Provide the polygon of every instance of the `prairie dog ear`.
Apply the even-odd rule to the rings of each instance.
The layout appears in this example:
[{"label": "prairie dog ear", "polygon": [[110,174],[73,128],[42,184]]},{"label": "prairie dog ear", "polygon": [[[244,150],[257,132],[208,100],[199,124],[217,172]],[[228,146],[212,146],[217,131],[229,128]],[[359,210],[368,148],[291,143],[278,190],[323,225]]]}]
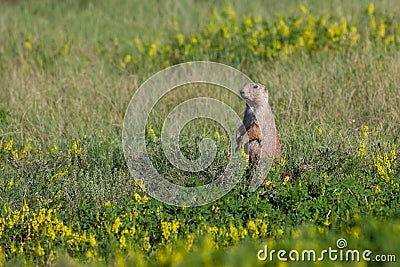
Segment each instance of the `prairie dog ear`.
[{"label": "prairie dog ear", "polygon": [[258,84],[260,88],[262,88],[264,94],[267,101],[268,103],[268,91],[267,87],[262,84],[258,83],[256,84]]},{"label": "prairie dog ear", "polygon": [[262,84],[258,83],[256,84],[266,92],[268,92],[268,91],[266,87],[267,86],[265,86]]}]

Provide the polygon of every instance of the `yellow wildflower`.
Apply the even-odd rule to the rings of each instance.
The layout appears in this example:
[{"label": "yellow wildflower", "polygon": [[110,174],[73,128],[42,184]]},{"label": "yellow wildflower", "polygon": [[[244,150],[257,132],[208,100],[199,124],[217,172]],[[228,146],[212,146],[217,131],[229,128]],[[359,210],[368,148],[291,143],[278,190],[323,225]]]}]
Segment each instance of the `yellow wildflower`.
[{"label": "yellow wildflower", "polygon": [[72,146],[71,145],[71,150],[77,155],[79,155],[81,152],[81,148],[78,149],[78,145],[76,140],[74,140]]},{"label": "yellow wildflower", "polygon": [[316,22],[316,18],[312,15],[311,14],[307,17],[307,21],[310,26],[314,26]]},{"label": "yellow wildflower", "polygon": [[303,20],[303,18],[299,17],[301,18],[296,19],[293,24],[294,24],[294,26],[298,27],[302,24]]},{"label": "yellow wildflower", "polygon": [[5,190],[6,191],[10,189],[11,189],[12,185],[13,187],[14,178],[12,177],[7,184]]},{"label": "yellow wildflower", "polygon": [[189,55],[191,46],[192,45],[188,44],[186,45],[185,46],[184,51],[184,55],[187,55],[185,56]]},{"label": "yellow wildflower", "polygon": [[168,222],[164,221],[161,222],[161,227],[162,235],[167,241],[170,236],[171,235],[170,230],[168,224]]},{"label": "yellow wildflower", "polygon": [[286,25],[283,19],[284,18],[280,18],[279,22],[278,23],[278,29],[280,29],[283,36],[288,36],[290,33],[289,27]]},{"label": "yellow wildflower", "polygon": [[43,60],[41,56],[39,55],[37,55],[36,60],[37,63],[40,68],[43,68]]},{"label": "yellow wildflower", "polygon": [[138,193],[134,193],[134,199],[138,202],[140,202],[142,198],[141,197]]},{"label": "yellow wildflower", "polygon": [[25,48],[29,51],[33,50],[32,49],[32,46],[30,42],[28,41],[26,41],[25,44]]},{"label": "yellow wildflower", "polygon": [[366,124],[363,128],[363,136],[366,138],[368,135],[369,128]]},{"label": "yellow wildflower", "polygon": [[281,41],[277,40],[273,40],[273,47],[277,49],[278,50],[280,50],[282,48],[282,44]]},{"label": "yellow wildflower", "polygon": [[388,154],[386,153],[385,153],[382,155],[381,155],[377,153],[373,158],[374,165],[377,169],[379,176],[387,182],[390,182],[390,177],[388,176],[394,174],[394,170],[391,168],[392,164],[391,159],[390,159]]},{"label": "yellow wildflower", "polygon": [[323,223],[324,226],[329,226],[330,224],[329,219],[330,213],[331,215],[331,210],[329,210],[328,214],[327,214],[324,222]]},{"label": "yellow wildflower", "polygon": [[227,27],[225,26],[224,25],[221,29],[224,37],[225,39],[230,40],[231,36]]},{"label": "yellow wildflower", "polygon": [[218,141],[220,140],[220,133],[217,131],[215,131],[214,134],[214,139]]},{"label": "yellow wildflower", "polygon": [[249,156],[246,152],[245,154],[244,146],[242,146],[240,152],[241,157],[243,157],[247,163],[248,161],[249,163]]},{"label": "yellow wildflower", "polygon": [[340,29],[341,29],[341,33],[346,34],[347,32],[347,22],[345,18],[343,17],[341,17],[340,20],[341,24]]},{"label": "yellow wildflower", "polygon": [[156,44],[153,44],[150,46],[149,53],[150,58],[154,58],[156,55],[157,51]]},{"label": "yellow wildflower", "polygon": [[92,247],[96,247],[97,245],[97,243],[94,235],[92,234],[90,234],[89,237],[89,242]]},{"label": "yellow wildflower", "polygon": [[218,227],[214,226],[210,227],[209,225],[208,227],[206,226],[207,228],[206,229],[208,234],[217,235],[218,231]]},{"label": "yellow wildflower", "polygon": [[13,146],[13,139],[10,139],[8,143],[4,146],[4,150],[7,151],[11,151],[11,150]]},{"label": "yellow wildflower", "polygon": [[45,254],[44,250],[41,246],[39,242],[38,245],[36,249],[36,253],[40,256],[43,256]]},{"label": "yellow wildflower", "polygon": [[384,37],[386,32],[385,28],[386,28],[384,23],[381,23],[378,29],[377,34],[378,37],[382,38]]},{"label": "yellow wildflower", "polygon": [[300,5],[300,9],[303,14],[307,14],[310,12],[302,5]]},{"label": "yellow wildflower", "polygon": [[373,15],[370,20],[370,25],[372,30],[374,31],[376,28],[376,23],[375,18]]},{"label": "yellow wildflower", "polygon": [[118,233],[119,229],[122,224],[119,217],[117,217],[114,222],[112,228],[112,230],[111,231],[116,234]]},{"label": "yellow wildflower", "polygon": [[323,27],[326,25],[326,17],[324,16],[322,16],[320,20],[320,26]]},{"label": "yellow wildflower", "polygon": [[238,25],[235,24],[233,27],[233,32],[236,33],[240,30],[239,29]]},{"label": "yellow wildflower", "polygon": [[176,37],[178,41],[178,43],[180,46],[184,44],[185,39],[183,34],[182,33],[178,33]]},{"label": "yellow wildflower", "polygon": [[282,35],[286,37],[287,36],[289,36],[290,32],[289,27],[287,25],[283,25],[281,29],[282,33]]},{"label": "yellow wildflower", "polygon": [[149,237],[147,236],[148,237],[144,237],[143,242],[144,242],[143,245],[143,249],[148,252],[149,251],[151,250],[151,246]]},{"label": "yellow wildflower", "polygon": [[24,158],[27,156],[31,149],[31,144],[29,143],[22,149],[21,153],[21,157]]},{"label": "yellow wildflower", "polygon": [[214,9],[213,14],[214,17],[218,22],[222,22],[222,19],[219,13],[215,10]]},{"label": "yellow wildflower", "polygon": [[268,181],[265,182],[265,184],[267,187],[272,185],[273,183],[273,182],[268,180]]},{"label": "yellow wildflower", "polygon": [[329,219],[327,216],[326,219],[323,223],[323,225],[328,226],[330,225],[329,220]]},{"label": "yellow wildflower", "polygon": [[[20,247],[19,248],[18,254],[19,252],[19,254],[23,254],[24,252],[24,248],[25,244],[26,243],[22,242]],[[1,258],[0,260],[0,265],[1,263]]]},{"label": "yellow wildflower", "polygon": [[155,134],[154,130],[151,125],[149,125],[147,131],[147,132],[149,136],[152,140],[154,142],[156,142],[158,139],[156,135]]},{"label": "yellow wildflower", "polygon": [[173,233],[177,233],[180,226],[179,221],[173,220],[171,224],[171,229]]},{"label": "yellow wildflower", "polygon": [[173,23],[174,30],[178,30],[179,29],[179,25],[178,21],[176,17],[172,17],[171,19],[172,25]]},{"label": "yellow wildflower", "polygon": [[62,55],[65,57],[67,57],[69,54],[69,48],[68,44],[65,44],[63,47],[62,51]]},{"label": "yellow wildflower", "polygon": [[141,41],[138,37],[135,37],[134,39],[134,43],[136,47],[139,52],[143,52],[143,47]]},{"label": "yellow wildflower", "polygon": [[365,144],[365,140],[363,140],[360,144],[358,152],[358,156],[363,157],[365,156],[365,149],[366,145]]},{"label": "yellow wildflower", "polygon": [[395,165],[397,157],[396,154],[396,146],[397,148],[396,144],[393,144],[392,147],[391,151],[390,149],[390,155],[391,159]]},{"label": "yellow wildflower", "polygon": [[340,28],[337,22],[335,22],[329,26],[328,31],[328,35],[333,42],[337,42],[341,33]]},{"label": "yellow wildflower", "polygon": [[304,45],[304,38],[301,36],[299,36],[297,46],[299,47],[303,47]]},{"label": "yellow wildflower", "polygon": [[240,225],[239,228],[239,235],[241,239],[244,239],[248,234],[248,232],[246,228]]},{"label": "yellow wildflower", "polygon": [[48,227],[47,232],[47,234],[53,241],[56,237],[56,233],[53,228],[54,227]]},{"label": "yellow wildflower", "polygon": [[134,225],[130,228],[129,233],[131,237],[135,235],[136,230]]},{"label": "yellow wildflower", "polygon": [[284,167],[287,161],[286,160],[286,153],[283,153],[281,157],[281,159],[279,165],[282,167]]},{"label": "yellow wildflower", "polygon": [[373,188],[376,193],[380,193],[381,191],[379,185],[375,185],[374,187],[373,185]]},{"label": "yellow wildflower", "polygon": [[231,6],[228,5],[224,8],[223,13],[227,18],[228,16],[228,19],[234,19],[236,15],[235,16],[235,11],[233,10]]},{"label": "yellow wildflower", "polygon": [[360,37],[360,36],[357,32],[357,28],[353,26],[350,29],[350,41],[351,41],[350,45],[353,46],[357,43]]},{"label": "yellow wildflower", "polygon": [[86,258],[89,260],[91,260],[95,258],[96,256],[96,251],[89,249],[86,253]]},{"label": "yellow wildflower", "polygon": [[251,16],[248,16],[245,21],[245,25],[249,28],[251,28],[253,26],[253,22]]},{"label": "yellow wildflower", "polygon": [[192,35],[191,40],[192,44],[196,44],[198,42],[196,36],[194,35]]},{"label": "yellow wildflower", "polygon": [[121,248],[125,248],[126,246],[126,240],[125,235],[122,234],[119,240],[119,247]]},{"label": "yellow wildflower", "polygon": [[52,149],[51,147],[50,151],[52,154],[56,153],[58,149],[56,144],[53,144]]},{"label": "yellow wildflower", "polygon": [[385,39],[385,43],[387,44],[391,44],[394,43],[395,39],[395,37],[392,33],[392,35],[390,35]]},{"label": "yellow wildflower", "polygon": [[15,253],[17,250],[15,246],[15,243],[13,242],[12,241],[10,249],[12,253]]},{"label": "yellow wildflower", "polygon": [[349,233],[352,237],[356,238],[359,238],[361,232],[361,228],[359,226],[355,226],[353,227],[348,227],[347,229],[348,235]]},{"label": "yellow wildflower", "polygon": [[369,15],[372,15],[374,11],[374,4],[371,2],[368,7],[367,11]]},{"label": "yellow wildflower", "polygon": [[306,43],[308,49],[311,49],[313,47],[315,35],[310,29],[306,29],[303,34],[305,42],[306,41],[307,41],[307,45]]},{"label": "yellow wildflower", "polygon": [[127,63],[131,62],[131,55],[127,54],[124,58],[124,61]]},{"label": "yellow wildflower", "polygon": [[366,146],[367,136],[368,138],[369,132],[369,128],[366,124],[363,128],[363,137],[359,147],[358,154],[358,156],[363,157],[365,156]]},{"label": "yellow wildflower", "polygon": [[186,246],[186,250],[189,251],[192,247],[195,237],[195,235],[191,234],[190,233],[187,237]]},{"label": "yellow wildflower", "polygon": [[22,212],[24,213],[28,213],[29,211],[29,207],[26,202],[26,200],[24,197],[24,203],[22,208]]},{"label": "yellow wildflower", "polygon": [[290,178],[289,176],[285,176],[284,178],[283,185],[286,185],[288,182]]},{"label": "yellow wildflower", "polygon": [[229,229],[229,235],[232,239],[234,242],[238,242],[239,240],[239,234],[237,228],[232,224],[234,223],[231,223]]},{"label": "yellow wildflower", "polygon": [[71,165],[70,163],[65,169],[59,172],[58,172],[51,177],[49,181],[49,184],[51,184],[58,179],[63,176],[67,173]]},{"label": "yellow wildflower", "polygon": [[263,221],[261,225],[260,230],[261,234],[266,235],[268,228],[268,223],[267,223]]},{"label": "yellow wildflower", "polygon": [[252,231],[252,237],[255,238],[259,235],[259,232],[257,226],[253,220],[250,220],[248,223],[248,229]]}]

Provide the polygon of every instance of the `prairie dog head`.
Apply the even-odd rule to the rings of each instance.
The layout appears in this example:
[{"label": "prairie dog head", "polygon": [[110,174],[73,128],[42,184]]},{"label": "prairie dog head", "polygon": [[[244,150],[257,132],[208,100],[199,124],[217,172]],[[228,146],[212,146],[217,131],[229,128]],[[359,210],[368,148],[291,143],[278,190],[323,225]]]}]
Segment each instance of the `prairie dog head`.
[{"label": "prairie dog head", "polygon": [[268,92],[267,88],[263,85],[259,83],[247,83],[241,88],[240,93],[241,97],[245,100],[248,105],[252,107],[257,107],[265,105],[268,101]]}]

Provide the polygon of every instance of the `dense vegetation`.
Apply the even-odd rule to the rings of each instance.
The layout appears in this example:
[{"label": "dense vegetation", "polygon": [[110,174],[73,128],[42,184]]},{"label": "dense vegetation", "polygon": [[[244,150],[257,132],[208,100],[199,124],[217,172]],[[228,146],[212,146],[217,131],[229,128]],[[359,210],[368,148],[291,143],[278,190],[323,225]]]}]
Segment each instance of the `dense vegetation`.
[{"label": "dense vegetation", "polygon": [[[306,1],[302,6],[288,0],[268,5],[259,0],[248,4],[217,2],[211,8],[203,1],[178,3],[171,1],[148,3],[121,0],[110,3],[106,1],[0,1],[0,191],[0,266],[24,265],[185,266],[249,266],[266,263],[257,259],[257,252],[267,245],[270,250],[314,250],[318,253],[330,247],[338,249],[336,241],[343,237],[348,243],[346,249],[372,250],[372,260],[377,255],[386,256],[387,261],[399,260],[400,230],[400,166],[399,162],[400,108],[400,44],[399,3],[388,1],[373,3],[362,1]],[[156,72],[174,64],[194,60],[206,60],[220,62],[241,70],[254,80],[266,84],[282,144],[283,159],[268,174],[266,181],[256,192],[248,192],[245,176],[238,186],[218,201],[199,207],[173,207],[148,197],[130,175],[122,151],[121,132],[124,115],[130,99],[139,85]],[[188,86],[185,92],[167,96],[150,118],[146,140],[153,163],[159,171],[181,179],[187,186],[196,186],[200,178],[197,173],[184,176],[170,165],[161,154],[160,134],[163,119],[172,106],[195,95]],[[216,173],[223,171],[229,145],[225,131],[213,122],[201,121],[189,125],[182,134],[182,147],[188,155],[197,151],[195,137],[201,134],[215,140],[219,151],[215,160]],[[367,266],[366,260],[345,262],[332,261],[325,257],[323,265]],[[223,100],[218,90],[204,90],[205,95]],[[278,260],[275,253],[272,264],[285,267],[288,263]],[[235,104],[234,108],[240,115],[244,107]]]}]

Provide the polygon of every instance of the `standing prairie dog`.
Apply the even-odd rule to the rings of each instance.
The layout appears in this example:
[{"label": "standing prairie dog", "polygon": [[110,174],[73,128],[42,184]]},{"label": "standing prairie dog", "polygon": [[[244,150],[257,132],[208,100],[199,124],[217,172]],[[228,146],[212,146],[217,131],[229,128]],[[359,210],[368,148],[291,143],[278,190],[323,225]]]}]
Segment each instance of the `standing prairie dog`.
[{"label": "standing prairie dog", "polygon": [[[244,113],[243,124],[238,130],[236,135],[237,141],[237,149],[241,148],[243,145],[245,153],[249,155],[249,163],[252,165],[258,162],[262,157],[266,157],[265,153],[261,156],[262,149],[264,146],[264,152],[269,150],[274,149],[274,155],[272,155],[276,160],[280,161],[280,144],[278,134],[274,122],[271,110],[268,104],[268,91],[266,87],[259,83],[247,83],[241,88],[240,93],[241,97],[246,101],[246,108]],[[275,145],[275,148],[268,149],[268,146],[272,146]],[[275,138],[275,142],[273,142],[271,138]],[[247,133],[247,138],[245,137],[245,133]]]}]

